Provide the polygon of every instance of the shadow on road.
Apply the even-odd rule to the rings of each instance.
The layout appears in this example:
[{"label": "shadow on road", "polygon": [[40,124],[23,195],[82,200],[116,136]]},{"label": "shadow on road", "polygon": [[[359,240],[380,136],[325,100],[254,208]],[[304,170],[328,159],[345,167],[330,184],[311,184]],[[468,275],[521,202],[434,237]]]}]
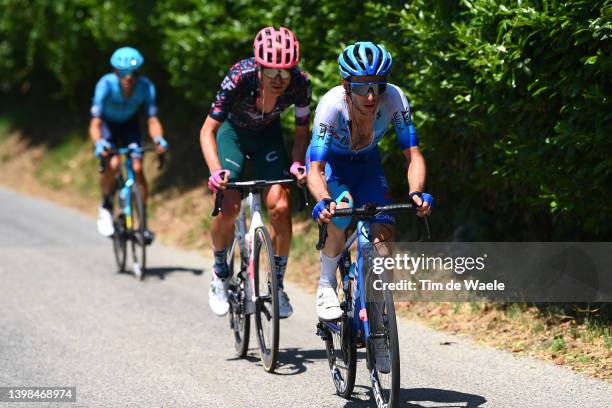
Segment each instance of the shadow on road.
[{"label": "shadow on road", "polygon": [[[456,391],[430,388],[417,388],[413,389],[400,389],[400,407],[421,408],[477,408],[482,406],[487,400],[483,397],[479,395],[464,393]],[[345,403],[344,408],[368,407],[372,406],[373,401],[370,400],[371,392],[370,387],[355,386],[355,393],[365,399],[353,399]]]},{"label": "shadow on road", "polygon": [[[307,350],[296,348],[279,349],[279,361],[276,373],[280,375],[296,375],[305,372],[307,369],[307,365],[314,363],[314,360],[328,360],[325,349]],[[358,358],[365,358],[365,353],[358,353]]]},{"label": "shadow on road", "polygon": [[288,348],[284,349],[279,349],[278,366],[276,370],[276,374],[281,375],[296,375],[305,372],[307,369],[307,365],[312,364],[317,360],[327,359],[325,351],[320,349],[312,350],[306,350],[298,348]]},{"label": "shadow on road", "polygon": [[173,266],[169,266],[165,267],[150,267],[146,268],[145,275],[145,279],[149,276],[156,276],[161,280],[165,279],[166,275],[173,273],[180,272],[189,272],[195,275],[202,275],[203,271],[202,269],[190,268],[181,267]]},{"label": "shadow on road", "polygon": [[[284,349],[279,349],[278,364],[275,370],[275,374],[283,376],[297,375],[306,371],[309,365],[313,364],[317,360],[327,360],[327,356],[325,350],[321,349],[311,350],[306,350],[298,348],[288,348]],[[226,360],[228,361],[245,360],[252,363],[260,363],[259,353],[257,348],[250,348],[248,354],[243,358],[230,358]],[[359,358],[365,358],[365,352],[363,355]]]}]

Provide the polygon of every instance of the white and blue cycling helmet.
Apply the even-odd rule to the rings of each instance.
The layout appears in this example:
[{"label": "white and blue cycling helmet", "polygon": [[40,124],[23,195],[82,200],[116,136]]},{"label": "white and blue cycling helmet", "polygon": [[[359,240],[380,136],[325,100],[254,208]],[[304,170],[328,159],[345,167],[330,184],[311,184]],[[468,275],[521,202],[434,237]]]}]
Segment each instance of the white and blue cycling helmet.
[{"label": "white and blue cycling helmet", "polygon": [[340,73],[344,79],[353,76],[367,76],[374,75],[387,76],[390,72],[392,64],[392,58],[390,54],[383,45],[367,41],[365,42],[360,42],[347,46],[339,56],[338,60]]},{"label": "white and blue cycling helmet", "polygon": [[130,47],[121,47],[116,50],[112,55],[110,59],[111,65],[116,69],[121,70],[125,70],[134,71],[141,67],[144,62],[144,59],[142,55],[137,49]]}]

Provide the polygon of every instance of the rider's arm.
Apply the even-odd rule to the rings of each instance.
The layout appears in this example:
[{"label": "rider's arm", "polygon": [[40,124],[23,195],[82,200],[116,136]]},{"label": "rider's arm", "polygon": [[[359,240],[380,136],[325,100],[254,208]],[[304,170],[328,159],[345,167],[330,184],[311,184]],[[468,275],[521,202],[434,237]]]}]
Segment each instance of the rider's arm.
[{"label": "rider's arm", "polygon": [[154,85],[148,78],[144,77],[140,77],[140,81],[143,83],[146,88],[145,99],[146,111],[148,118],[147,125],[148,123],[148,131],[151,138],[155,140],[155,138],[160,137],[164,137],[163,128],[159,119],[157,115],[158,111],[156,100],[156,90]]},{"label": "rider's arm", "polygon": [[418,146],[416,146],[404,150],[403,152],[406,159],[408,169],[407,172],[407,178],[410,192],[416,191],[423,192],[426,178],[426,162]]},{"label": "rider's arm", "polygon": [[317,202],[325,198],[331,198],[327,188],[327,184],[325,178],[325,162],[321,161],[316,161],[314,162],[310,162],[310,167],[309,171],[307,175],[307,184],[310,192]]},{"label": "rider's arm", "polygon": [[90,122],[89,129],[89,134],[91,139],[94,143],[96,142],[102,138],[102,119],[98,117],[92,117]]},{"label": "rider's arm", "polygon": [[147,122],[148,124],[148,128],[149,134],[151,138],[155,138],[157,136],[163,136],[163,128],[157,116],[153,116],[149,117]]},{"label": "rider's arm", "polygon": [[292,157],[293,161],[297,161],[304,164],[304,160],[308,144],[308,140],[309,132],[308,124],[301,126],[296,126],[295,139],[292,151]]},{"label": "rider's arm", "polygon": [[92,102],[91,111],[91,116],[92,116],[89,127],[89,133],[91,138],[94,143],[102,139],[102,117],[104,101],[108,94],[110,86],[106,75],[100,79],[96,85]]},{"label": "rider's arm", "polygon": [[309,127],[311,95],[312,95],[311,85],[309,77],[304,71],[300,70],[297,74],[296,83],[298,83],[295,104],[295,113],[296,135],[292,151],[292,157],[293,161],[297,161],[303,164],[309,140]]},{"label": "rider's arm", "polygon": [[217,151],[216,134],[223,122],[217,120],[208,115],[200,131],[200,145],[207,165],[212,175],[217,170],[223,169],[220,162]]},{"label": "rider's arm", "polygon": [[[412,121],[410,107],[407,97],[399,87],[391,85],[390,90],[392,93],[392,97],[390,101],[393,112],[393,121],[396,135],[399,143],[407,162],[407,179],[410,192],[423,192],[426,179],[426,162],[418,146],[419,142],[416,130]],[[413,198],[418,205],[423,204],[417,211],[417,215],[422,216],[428,214],[431,210],[428,202],[421,203],[420,197]]]}]

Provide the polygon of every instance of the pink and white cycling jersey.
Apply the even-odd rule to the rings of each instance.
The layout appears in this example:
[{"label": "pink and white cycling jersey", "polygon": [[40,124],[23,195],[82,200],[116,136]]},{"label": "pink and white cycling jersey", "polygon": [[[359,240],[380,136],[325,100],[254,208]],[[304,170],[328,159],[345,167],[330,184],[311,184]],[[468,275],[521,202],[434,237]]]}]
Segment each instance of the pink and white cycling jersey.
[{"label": "pink and white cycling jersey", "polygon": [[311,88],[309,77],[304,71],[297,67],[290,69],[292,76],[290,84],[284,94],[278,97],[276,105],[272,111],[264,114],[255,106],[258,95],[258,65],[253,57],[240,61],[232,66],[223,81],[209,112],[209,116],[216,120],[221,121],[229,120],[232,125],[254,129],[264,128],[278,118],[282,112],[295,103],[295,111],[296,125],[301,126],[308,124],[310,112]]}]

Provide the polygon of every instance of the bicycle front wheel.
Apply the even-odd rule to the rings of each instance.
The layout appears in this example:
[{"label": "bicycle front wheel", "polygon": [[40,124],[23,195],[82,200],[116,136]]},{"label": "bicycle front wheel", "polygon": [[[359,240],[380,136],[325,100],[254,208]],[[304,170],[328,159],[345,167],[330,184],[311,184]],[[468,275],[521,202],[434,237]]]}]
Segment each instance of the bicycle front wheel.
[{"label": "bicycle front wheel", "polygon": [[[370,329],[366,354],[368,369],[371,374],[372,393],[378,408],[394,408],[399,406],[400,376],[400,367],[399,344],[396,317],[392,294],[389,290],[385,290],[381,299],[366,304],[367,313]],[[381,278],[386,281],[384,273]]]},{"label": "bicycle front wheel", "polygon": [[147,245],[145,236],[145,232],[147,227],[147,219],[144,204],[139,190],[136,184],[131,185],[131,225],[127,226],[131,229],[130,233],[132,245],[133,267],[135,276],[142,280],[144,279],[146,268],[146,249]]},{"label": "bicycle front wheel", "polygon": [[246,297],[251,295],[247,291],[247,270],[248,260],[243,259],[239,238],[235,237],[229,255],[229,267],[232,278],[231,279],[229,294],[230,308],[229,318],[231,327],[234,335],[234,344],[236,352],[240,359],[246,356],[248,349],[250,330],[250,315],[246,313]]},{"label": "bicycle front wheel", "polygon": [[272,372],[276,369],[279,340],[279,313],[277,279],[272,243],[268,231],[263,227],[257,227],[254,232],[254,288],[256,300],[255,305],[255,320],[261,359],[264,369],[268,372]]}]

